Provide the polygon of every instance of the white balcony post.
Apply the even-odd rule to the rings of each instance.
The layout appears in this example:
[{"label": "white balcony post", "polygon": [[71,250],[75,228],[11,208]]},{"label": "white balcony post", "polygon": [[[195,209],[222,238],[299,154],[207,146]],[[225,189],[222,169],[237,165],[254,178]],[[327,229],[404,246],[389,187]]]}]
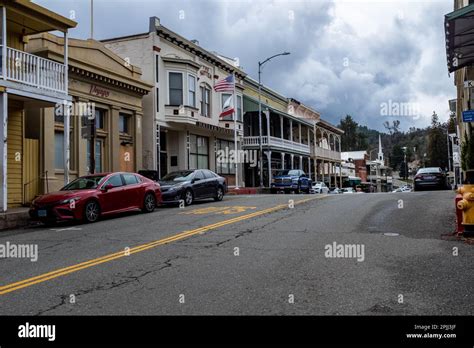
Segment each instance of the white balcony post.
[{"label": "white balcony post", "polygon": [[1,27],[2,33],[2,63],[1,61],[2,67],[2,76],[5,81],[7,78],[7,28],[6,21],[7,23],[6,12],[6,7],[2,5],[1,13],[2,29]]},{"label": "white balcony post", "polygon": [[280,138],[283,139],[284,139],[283,126],[284,125],[283,121],[283,117],[284,116],[280,115]]},{"label": "white balcony post", "polygon": [[272,151],[268,150],[269,151],[266,151],[268,167],[268,187],[271,187],[272,175],[271,169],[271,165]]},{"label": "white balcony post", "polygon": [[8,200],[7,191],[7,136],[8,114],[8,95],[5,91],[0,94],[0,113],[1,117],[0,130],[0,144],[3,144],[0,148],[1,166],[0,178],[1,184],[0,205],[0,209],[3,213],[7,211],[7,198]]},{"label": "white balcony post", "polygon": [[68,94],[68,34],[67,29],[64,33],[64,89],[66,94]]},{"label": "white balcony post", "polygon": [[299,142],[301,145],[302,141],[302,130],[301,123],[298,123],[299,133]]},{"label": "white balcony post", "polygon": [[289,169],[294,169],[294,156],[295,155],[291,154],[291,168]]},{"label": "white balcony post", "polygon": [[282,160],[281,169],[284,170],[285,168],[285,154],[283,151],[281,154],[281,162]]},{"label": "white balcony post", "polygon": [[293,141],[293,122],[290,118],[290,139],[289,139],[292,143]]}]

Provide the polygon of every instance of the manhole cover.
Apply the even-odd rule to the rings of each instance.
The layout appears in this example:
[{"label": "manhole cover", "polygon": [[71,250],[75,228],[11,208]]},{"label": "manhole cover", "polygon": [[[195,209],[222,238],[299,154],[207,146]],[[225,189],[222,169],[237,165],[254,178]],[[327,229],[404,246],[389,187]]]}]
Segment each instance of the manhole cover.
[{"label": "manhole cover", "polygon": [[383,233],[384,236],[389,236],[394,237],[395,236],[399,236],[399,234],[397,233]]}]

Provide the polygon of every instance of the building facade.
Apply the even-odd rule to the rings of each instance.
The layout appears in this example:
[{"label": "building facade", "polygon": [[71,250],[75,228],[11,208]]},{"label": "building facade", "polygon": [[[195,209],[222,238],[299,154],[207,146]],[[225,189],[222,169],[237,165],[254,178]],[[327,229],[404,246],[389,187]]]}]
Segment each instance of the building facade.
[{"label": "building facade", "polygon": [[[0,116],[2,120],[0,124],[0,155],[1,159],[0,182],[0,209],[3,213],[9,208],[21,207],[28,199],[30,187],[38,184],[38,175],[40,164],[38,155],[40,144],[38,138],[33,134],[40,120],[35,116],[30,117],[26,114],[31,110],[36,111],[72,100],[68,93],[68,59],[57,61],[41,57],[35,54],[27,53],[25,47],[29,40],[30,35],[54,31],[62,32],[67,43],[68,30],[76,26],[76,23],[27,0],[1,0],[0,5],[0,36],[1,40],[0,71]],[[64,151],[62,155],[63,161],[69,162],[69,151]],[[66,43],[62,48],[62,56],[67,58],[68,48]],[[64,137],[63,146],[67,150],[68,138]]]},{"label": "building facade", "polygon": [[[261,93],[262,140],[260,143],[259,102],[258,82],[248,77],[244,81],[244,127],[243,150],[254,153],[253,157],[260,158],[260,144],[262,144],[262,181],[264,187],[270,187],[272,178],[278,171],[286,169],[301,169],[310,176],[312,175],[311,149],[314,145],[313,129],[315,121],[310,119],[301,118],[288,112],[289,106],[287,98],[266,86],[262,86]],[[256,187],[260,185],[259,166],[247,163],[244,167],[246,186]]]},{"label": "building facade", "polygon": [[[214,85],[219,80],[233,74],[236,81],[234,104],[237,116],[237,140],[239,150],[243,128],[243,80],[246,74],[234,63],[202,48],[196,40],[188,40],[162,26],[158,18],[152,16],[149,23],[149,31],[146,33],[104,40],[106,46],[131,63],[140,66],[143,72],[143,79],[154,86],[150,94],[144,98],[144,113],[148,116],[144,125],[143,169],[159,170],[160,178],[172,171],[188,169],[210,169],[225,177],[229,186],[235,185],[235,165],[224,160],[218,160],[218,150],[234,150],[234,124],[232,117],[219,118],[224,103],[229,97],[229,93],[214,92]],[[242,171],[242,166],[237,166],[238,171]],[[239,180],[242,186],[242,173]]]},{"label": "building facade", "polygon": [[[474,0],[454,0],[454,11],[445,16],[445,32],[447,61],[448,73],[454,73],[454,83],[456,87],[457,97],[454,103],[450,102],[450,109],[455,114],[456,134],[451,135],[453,148],[456,141],[456,149],[452,152],[457,153],[462,144],[470,141],[474,141],[472,137],[472,121],[469,121],[469,114],[474,114],[474,52],[472,42],[474,39]],[[464,157],[461,153],[461,158],[454,158],[455,174],[455,184],[460,184],[463,180],[464,174],[458,166]],[[463,119],[465,115],[466,120]]]},{"label": "building facade", "polygon": [[[71,100],[69,104],[63,102],[49,108],[28,110],[25,116],[27,120],[37,120],[37,125],[28,130],[29,136],[38,140],[39,144],[38,156],[39,160],[38,172],[34,174],[39,180],[30,184],[28,194],[30,200],[37,194],[58,190],[65,183],[65,163],[63,158],[65,129],[69,129],[69,181],[86,174],[115,171],[136,171],[142,168],[142,147],[143,117],[142,98],[154,87],[141,80],[141,70],[127,62],[108,49],[100,42],[93,40],[85,40],[69,39],[69,65],[68,83]],[[51,34],[42,34],[31,37],[27,49],[35,54],[56,61],[63,61],[64,39]],[[67,108],[70,116],[69,128],[65,123],[64,115]]]}]

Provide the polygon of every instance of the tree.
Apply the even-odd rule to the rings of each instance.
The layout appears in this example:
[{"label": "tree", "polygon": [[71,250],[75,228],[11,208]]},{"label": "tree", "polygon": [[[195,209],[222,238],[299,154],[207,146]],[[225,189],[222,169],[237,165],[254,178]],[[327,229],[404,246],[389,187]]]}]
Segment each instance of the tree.
[{"label": "tree", "polygon": [[431,126],[428,132],[427,162],[428,166],[436,167],[440,167],[444,169],[448,167],[447,150],[447,143],[446,134],[447,128],[440,123],[438,116],[434,110],[431,120]]},{"label": "tree", "polygon": [[403,162],[404,158],[404,152],[402,148],[399,144],[397,144],[393,146],[391,154],[389,163],[391,168],[398,168],[401,162]]},{"label": "tree", "polygon": [[338,128],[343,129],[344,133],[341,138],[341,147],[342,151],[349,151],[366,150],[368,146],[367,135],[361,131],[359,126],[357,122],[353,120],[353,119],[350,115],[346,115],[346,117],[340,121]]},{"label": "tree", "polygon": [[342,151],[352,151],[356,148],[357,144],[357,130],[358,124],[354,121],[350,115],[346,115],[346,116],[343,120],[342,118],[338,127],[344,131],[344,133],[341,138],[341,145]]}]

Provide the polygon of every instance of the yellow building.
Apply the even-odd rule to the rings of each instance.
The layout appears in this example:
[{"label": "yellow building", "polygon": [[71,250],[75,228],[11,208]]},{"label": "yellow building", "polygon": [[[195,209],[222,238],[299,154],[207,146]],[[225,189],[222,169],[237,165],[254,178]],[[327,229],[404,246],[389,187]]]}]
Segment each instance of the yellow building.
[{"label": "yellow building", "polygon": [[[0,124],[0,155],[1,159],[0,178],[0,210],[4,212],[11,207],[20,207],[25,201],[25,193],[28,187],[35,184],[35,174],[38,170],[40,164],[38,155],[39,147],[39,141],[28,137],[28,131],[37,125],[38,119],[26,119],[25,115],[28,110],[36,110],[46,107],[51,107],[64,101],[69,101],[68,90],[68,68],[67,59],[61,62],[48,59],[25,52],[25,46],[28,42],[29,35],[53,31],[61,31],[67,42],[68,29],[75,27],[77,23],[26,0],[0,0],[0,116],[2,120]],[[62,55],[67,57],[68,47],[64,45]]]},{"label": "yellow building", "polygon": [[[63,144],[65,124],[63,115],[65,106],[70,108],[70,144],[69,181],[85,174],[115,171],[137,171],[142,169],[142,148],[143,116],[142,99],[153,86],[141,81],[141,69],[132,65],[105,47],[103,43],[93,40],[69,39],[69,93],[72,98],[70,105],[59,104],[54,108],[27,111],[26,119],[38,120],[38,126],[28,130],[29,135],[39,141],[40,145],[39,160],[40,158],[39,172],[33,173],[39,180],[36,193],[31,186],[26,199],[32,199],[36,194],[58,190],[65,182],[65,163],[63,159],[64,148]],[[50,34],[42,34],[31,37],[28,47],[29,51],[52,60],[61,61],[64,44],[64,39]]]}]

